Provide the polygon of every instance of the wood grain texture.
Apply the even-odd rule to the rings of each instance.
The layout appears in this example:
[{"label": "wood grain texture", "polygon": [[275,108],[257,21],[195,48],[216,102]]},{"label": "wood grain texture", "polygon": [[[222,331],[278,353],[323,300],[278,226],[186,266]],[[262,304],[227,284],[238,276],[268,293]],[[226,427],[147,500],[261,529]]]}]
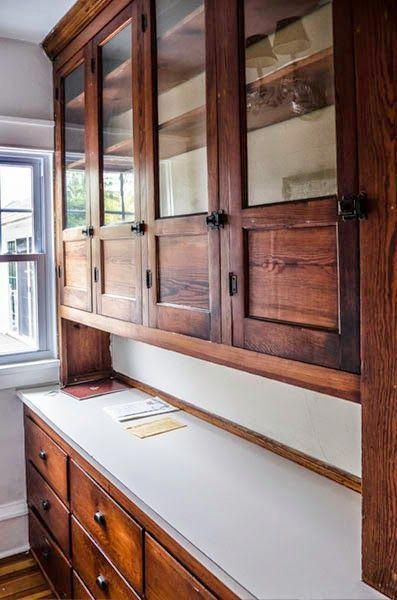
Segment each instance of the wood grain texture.
[{"label": "wood grain texture", "polygon": [[[143,533],[141,528],[121,507],[72,461],[70,471],[71,495],[71,508],[74,514],[106,554],[114,563],[127,580],[139,593],[143,593]],[[93,517],[97,512],[101,513],[104,520],[102,524],[96,522]]]},{"label": "wood grain texture", "polygon": [[160,236],[157,241],[158,249],[158,266],[159,302],[209,310],[209,304],[208,244],[207,235],[199,236]]},{"label": "wood grain texture", "polygon": [[194,405],[146,384],[131,378],[120,373],[116,373],[117,378],[133,387],[141,390],[150,395],[159,397],[182,410],[233,434],[300,465],[314,472],[353,490],[360,493],[361,491],[361,479],[338,468],[321,461],[254,431],[198,407]]},{"label": "wood grain texture", "polygon": [[361,227],[362,358],[363,362],[362,382],[363,462],[363,527],[362,532],[363,580],[392,598],[397,599],[397,362],[397,155],[396,127],[397,121],[397,6],[393,0],[365,1],[354,3],[356,63],[357,75],[358,118],[360,157],[360,188],[368,193],[368,217]]},{"label": "wood grain texture", "polygon": [[52,538],[43,527],[35,515],[29,510],[29,540],[33,554],[43,571],[51,581],[54,589],[61,599],[67,600],[71,598],[72,581],[71,580],[71,566],[57,545]]},{"label": "wood grain texture", "polygon": [[28,460],[32,462],[39,472],[56,491],[63,501],[67,503],[69,495],[68,490],[68,458],[65,452],[41,429],[32,420],[26,420],[25,425],[25,440],[26,456]]},{"label": "wood grain texture", "polygon": [[158,330],[154,328],[124,323],[116,319],[101,317],[66,307],[60,306],[60,313],[63,319],[76,320],[88,325],[120,336],[129,338],[198,358],[270,378],[341,398],[360,403],[360,377],[354,374],[281,358],[276,356],[266,355],[227,345],[214,343],[171,332]]},{"label": "wood grain texture", "polygon": [[179,600],[190,600],[194,598],[199,598],[205,600],[216,600],[214,596],[176,560],[159,544],[149,535],[145,534],[145,572],[146,592],[145,597],[149,600],[174,600],[176,597]]},{"label": "wood grain texture", "polygon": [[74,383],[82,379],[95,378],[102,378],[108,376],[111,372],[110,338],[108,333],[101,331],[97,328],[90,328],[79,323],[61,320],[60,325],[60,341],[59,345],[61,360],[61,383],[65,385],[70,383]]},{"label": "wood grain texture", "polygon": [[[132,589],[99,549],[74,517],[72,517],[72,535],[73,557],[73,565],[86,583],[92,595],[99,600],[123,600],[138,599],[139,597]],[[101,589],[96,582],[98,576],[103,576],[106,580],[107,584],[105,589]]]},{"label": "wood grain texture", "polygon": [[94,596],[92,596],[88,589],[83,582],[77,573],[73,570],[73,596],[74,600],[94,600]]},{"label": "wood grain texture", "polygon": [[25,419],[32,419],[60,445],[73,461],[77,464],[89,475],[116,501],[146,530],[153,536],[174,556],[181,562],[186,569],[192,573],[210,589],[214,592],[215,595],[223,600],[237,600],[237,596],[211,572],[189,553],[172,537],[167,533],[154,521],[128,498],[114,485],[78,453],[72,448],[55,432],[41,419],[31,410],[25,406],[24,409]]},{"label": "wood grain texture", "polygon": [[29,506],[40,518],[57,542],[66,556],[70,556],[69,511],[61,501],[32,464],[28,461],[27,466],[27,500]]},{"label": "wood grain texture", "polygon": [[310,325],[338,330],[338,290],[336,232],[336,227],[309,227],[300,229],[258,230],[246,231],[246,243],[248,258],[248,316],[306,325]]},{"label": "wood grain texture", "polygon": [[31,553],[27,552],[0,560],[0,598],[3,600],[51,600],[54,596]]}]

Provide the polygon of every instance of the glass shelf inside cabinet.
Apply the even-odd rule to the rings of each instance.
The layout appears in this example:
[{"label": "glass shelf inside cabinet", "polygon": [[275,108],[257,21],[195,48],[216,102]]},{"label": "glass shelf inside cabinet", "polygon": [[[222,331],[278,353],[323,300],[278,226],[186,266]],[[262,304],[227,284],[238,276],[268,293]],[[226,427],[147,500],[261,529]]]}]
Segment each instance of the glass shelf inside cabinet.
[{"label": "glass shelf inside cabinet", "polygon": [[157,39],[158,122],[160,202],[159,211],[160,217],[176,216],[208,212],[207,172],[207,154],[206,89],[205,75],[206,63],[205,6],[204,0],[156,0]]},{"label": "glass shelf inside cabinet", "polygon": [[101,117],[102,126],[101,133],[102,157],[103,221],[103,225],[107,225],[133,221],[135,216],[134,187],[133,109],[132,86],[132,24],[128,24],[101,47],[101,75],[102,87]]}]

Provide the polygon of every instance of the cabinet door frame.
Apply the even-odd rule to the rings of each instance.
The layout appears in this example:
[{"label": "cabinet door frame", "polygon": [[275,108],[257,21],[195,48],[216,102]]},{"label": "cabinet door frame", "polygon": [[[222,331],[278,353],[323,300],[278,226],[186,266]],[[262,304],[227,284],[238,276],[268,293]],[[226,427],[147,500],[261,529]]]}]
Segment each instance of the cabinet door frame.
[{"label": "cabinet door frame", "polygon": [[[303,362],[310,362],[327,367],[360,373],[359,308],[359,230],[357,221],[344,221],[337,215],[337,199],[345,194],[358,193],[357,160],[357,140],[355,107],[353,33],[351,1],[333,0],[333,11],[338,192],[332,199],[326,198],[247,207],[246,101],[245,97],[244,8],[242,0],[219,0],[223,7],[221,11],[223,18],[217,22],[219,43],[217,56],[220,112],[220,195],[222,203],[229,206],[230,220],[230,245],[226,260],[231,273],[237,275],[238,292],[227,300],[225,293],[223,306],[224,340],[236,346]],[[273,320],[259,320],[248,317],[248,266],[246,262],[246,232],[266,228],[273,229],[316,225],[336,227],[338,254],[339,295],[338,299],[339,319],[338,331],[329,331],[325,328],[303,327]],[[316,210],[315,202],[321,202],[325,213],[319,217]],[[247,336],[258,340],[257,348],[247,341]],[[232,39],[240,41],[233,45]]]},{"label": "cabinet door frame", "polygon": [[[87,86],[89,78],[89,72],[88,47],[85,47],[75,54],[70,60],[54,73],[54,81],[55,99],[54,103],[55,123],[55,192],[56,226],[58,276],[58,295],[60,304],[87,311],[92,313],[92,253],[91,236],[82,233],[82,226],[64,229],[65,220],[66,192],[65,178],[66,174],[65,163],[65,123],[64,112],[65,108],[64,93],[64,82],[66,77],[80,65],[84,63],[85,83],[85,126],[84,135],[85,139],[86,189],[86,228],[91,226],[91,214],[90,187],[88,163],[88,127],[86,106],[87,102]],[[66,261],[64,247],[65,242],[85,242],[87,292],[68,286],[66,276]]]},{"label": "cabinet door frame", "polygon": [[[142,323],[142,273],[144,268],[143,261],[145,256],[146,234],[142,236],[136,235],[131,229],[132,222],[103,225],[103,218],[103,179],[102,111],[101,49],[107,42],[116,36],[119,31],[131,24],[132,45],[131,68],[132,74],[133,144],[134,170],[135,210],[134,221],[141,221],[143,217],[141,191],[141,162],[144,158],[142,154],[142,69],[139,9],[138,0],[133,0],[94,37],[90,45],[90,64],[93,65],[88,93],[91,110],[89,116],[90,144],[89,148],[90,164],[92,215],[94,229],[93,246],[93,262],[96,280],[94,284],[95,310],[98,314],[136,323]],[[107,295],[104,290],[104,280],[105,262],[103,252],[103,244],[106,240],[117,241],[133,241],[135,246],[135,266],[136,270],[135,287],[135,299]]]},{"label": "cabinet door frame", "polygon": [[[217,91],[215,50],[215,23],[217,16],[216,2],[204,0],[206,61],[206,119],[208,186],[208,212],[196,214],[159,218],[159,161],[157,93],[157,51],[155,1],[142,0],[143,13],[148,16],[147,27],[144,37],[144,72],[146,151],[146,191],[148,218],[148,265],[152,279],[149,286],[148,325],[152,327],[219,342],[221,338],[220,231],[210,230],[206,223],[206,214],[219,210],[218,177]],[[205,236],[207,240],[208,260],[209,310],[169,303],[159,303],[160,288],[159,275],[159,257],[158,242],[164,236]],[[179,252],[185,251],[180,247]]]}]

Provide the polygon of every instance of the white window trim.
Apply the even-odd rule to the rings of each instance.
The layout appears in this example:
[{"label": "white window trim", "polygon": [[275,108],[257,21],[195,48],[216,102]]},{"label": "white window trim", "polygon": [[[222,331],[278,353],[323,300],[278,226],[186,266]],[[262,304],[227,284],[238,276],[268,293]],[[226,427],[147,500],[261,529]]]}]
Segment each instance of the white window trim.
[{"label": "white window trim", "polygon": [[[46,266],[44,275],[45,281],[45,306],[38,305],[38,328],[46,328],[46,349],[23,353],[18,353],[0,356],[0,378],[2,374],[1,369],[2,365],[15,365],[16,367],[22,363],[53,360],[57,357],[55,282],[54,272],[55,268],[54,229],[53,201],[52,190],[53,153],[28,149],[18,149],[6,147],[0,147],[1,154],[11,158],[42,159],[41,215],[43,231],[43,243],[46,256],[45,261]],[[38,272],[38,284],[41,276]],[[37,262],[38,268],[41,262]],[[0,389],[4,386],[0,383]]]}]

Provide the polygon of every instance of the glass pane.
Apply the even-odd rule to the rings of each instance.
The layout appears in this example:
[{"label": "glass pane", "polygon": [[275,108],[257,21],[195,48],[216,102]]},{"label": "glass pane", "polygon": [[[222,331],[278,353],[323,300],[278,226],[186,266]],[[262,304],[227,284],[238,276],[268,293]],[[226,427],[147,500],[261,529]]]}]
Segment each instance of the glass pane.
[{"label": "glass pane", "polygon": [[248,177],[248,205],[254,205],[327,196],[337,193],[336,159],[335,102],[333,62],[332,3],[328,1],[298,0],[292,4],[288,2],[270,3],[245,0],[245,45]]},{"label": "glass pane", "polygon": [[14,354],[34,351],[39,349],[37,319],[37,292],[36,263],[32,261],[21,262],[0,263],[0,355]]},{"label": "glass pane", "polygon": [[64,79],[64,87],[65,112],[64,116],[65,122],[64,128],[65,148],[65,228],[84,226],[86,222],[86,188],[85,165],[85,107],[84,64],[81,64]]},{"label": "glass pane", "polygon": [[133,221],[135,212],[134,199],[133,129],[132,72],[131,67],[132,45],[132,28],[129,24],[102,47],[102,137],[103,161],[104,224]]},{"label": "glass pane", "polygon": [[159,209],[161,217],[208,212],[206,129],[205,36],[205,9],[203,0],[156,0],[157,21],[158,107],[159,123],[158,127],[159,143],[159,183],[160,205]]},{"label": "glass pane", "polygon": [[33,213],[32,209],[33,201],[33,172],[31,166],[9,165],[0,165],[0,250],[1,254],[25,253],[32,252],[33,226]]}]

